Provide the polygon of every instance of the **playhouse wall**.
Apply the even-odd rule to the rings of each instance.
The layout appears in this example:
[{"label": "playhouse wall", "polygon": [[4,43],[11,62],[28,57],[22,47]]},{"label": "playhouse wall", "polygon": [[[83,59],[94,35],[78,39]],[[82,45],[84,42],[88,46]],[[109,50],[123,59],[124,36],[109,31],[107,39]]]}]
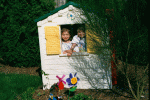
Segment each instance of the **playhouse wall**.
[{"label": "playhouse wall", "polygon": [[[85,56],[67,57],[59,57],[58,55],[52,56],[47,56],[47,58],[45,54],[45,57],[44,62],[42,66],[42,70],[47,74],[50,74],[45,76],[43,74],[43,81],[44,85],[48,85],[43,89],[49,89],[51,85],[59,81],[58,80],[56,77],[57,74],[60,77],[62,77],[63,74],[66,75],[64,79],[65,80],[69,77],[69,73],[73,73],[77,72],[77,76],[81,79],[80,80],[78,83],[78,89],[92,89],[96,88],[103,89],[110,89],[111,87],[111,74],[110,65],[107,60],[108,59],[107,57],[105,58],[104,59],[102,55],[96,55],[90,54],[89,56]],[[64,86],[68,88],[68,86],[66,85]],[[46,78],[47,77],[49,78]]]},{"label": "playhouse wall", "polygon": [[[47,55],[46,52],[46,41],[44,31],[44,26],[40,27],[38,27],[39,37],[40,52],[41,60],[41,70],[43,70],[46,74],[50,74],[48,75],[42,75],[43,89],[43,90],[48,89],[50,89],[51,85],[59,81],[56,77],[57,74],[60,78],[61,77],[64,75],[62,74],[66,75],[64,79],[66,82],[66,80],[69,76],[70,73],[75,74],[73,73],[77,72],[77,75],[80,79],[77,86],[78,89],[96,89],[94,88],[103,89],[110,89],[112,88],[111,77],[111,70],[110,59],[110,55],[108,54],[104,55],[102,54],[96,55],[98,54],[89,54],[89,56],[79,56],[65,57],[61,57],[58,55]],[[64,86],[67,88],[69,88],[67,84]],[[103,51],[105,51],[104,49]]]}]

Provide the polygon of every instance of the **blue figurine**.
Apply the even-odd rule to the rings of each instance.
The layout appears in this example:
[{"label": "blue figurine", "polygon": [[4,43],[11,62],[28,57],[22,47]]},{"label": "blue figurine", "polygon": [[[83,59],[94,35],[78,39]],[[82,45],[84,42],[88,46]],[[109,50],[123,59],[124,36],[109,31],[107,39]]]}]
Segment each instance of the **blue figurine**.
[{"label": "blue figurine", "polygon": [[53,94],[50,93],[49,98],[48,100],[57,100],[54,96],[53,98]]}]

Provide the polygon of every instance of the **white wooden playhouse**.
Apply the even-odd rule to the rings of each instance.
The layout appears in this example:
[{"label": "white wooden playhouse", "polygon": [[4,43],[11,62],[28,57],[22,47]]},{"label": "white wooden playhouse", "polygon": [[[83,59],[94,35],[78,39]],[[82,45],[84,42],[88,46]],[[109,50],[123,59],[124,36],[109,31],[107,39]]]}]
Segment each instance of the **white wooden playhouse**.
[{"label": "white wooden playhouse", "polygon": [[[68,2],[68,3],[43,16],[38,19],[34,21],[37,22],[39,38],[40,53],[41,59],[41,70],[43,70],[46,74],[50,74],[48,75],[42,75],[43,86],[43,90],[48,89],[55,83],[59,81],[56,77],[57,74],[60,78],[64,75],[62,74],[66,75],[63,80],[66,81],[66,80],[69,76],[70,73],[75,74],[73,73],[77,72],[77,75],[80,79],[79,83],[78,81],[77,89],[111,89],[112,87],[110,56],[109,52],[105,53],[105,55],[102,53],[98,53],[97,55],[96,51],[100,50],[100,49],[97,48],[95,44],[99,43],[100,46],[102,43],[99,37],[93,34],[90,29],[90,25],[86,22],[85,24],[86,18],[84,15],[83,10],[78,7],[78,5],[72,2]],[[62,54],[61,47],[61,29],[68,26],[73,27],[74,25],[78,26],[79,25],[85,26],[86,32],[86,34],[87,52],[73,53],[72,57],[67,57],[66,55]],[[104,51],[106,50],[102,49],[101,50],[100,52],[106,52]],[[68,86],[66,83],[65,87],[68,88]],[[97,43],[93,41],[94,38],[96,42],[97,40]]]}]

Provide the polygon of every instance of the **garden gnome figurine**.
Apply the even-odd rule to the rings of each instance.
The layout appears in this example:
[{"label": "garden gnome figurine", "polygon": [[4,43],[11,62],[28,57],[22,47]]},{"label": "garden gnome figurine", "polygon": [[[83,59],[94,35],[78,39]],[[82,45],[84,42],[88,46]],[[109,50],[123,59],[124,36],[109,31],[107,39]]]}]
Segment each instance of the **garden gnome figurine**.
[{"label": "garden gnome figurine", "polygon": [[53,98],[53,94],[50,93],[49,98],[48,100],[57,100],[54,96]]}]

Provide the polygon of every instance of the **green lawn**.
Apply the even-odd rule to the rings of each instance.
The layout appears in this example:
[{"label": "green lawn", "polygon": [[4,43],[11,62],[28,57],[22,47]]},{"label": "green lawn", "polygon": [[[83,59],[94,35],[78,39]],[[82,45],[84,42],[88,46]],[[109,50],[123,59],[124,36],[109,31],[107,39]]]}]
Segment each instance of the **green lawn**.
[{"label": "green lawn", "polygon": [[42,81],[39,76],[33,76],[21,74],[10,74],[0,73],[0,99],[3,100],[15,100],[15,99],[17,100],[18,95],[20,98],[21,96],[21,100],[32,100],[32,94],[38,86],[42,85]]}]

